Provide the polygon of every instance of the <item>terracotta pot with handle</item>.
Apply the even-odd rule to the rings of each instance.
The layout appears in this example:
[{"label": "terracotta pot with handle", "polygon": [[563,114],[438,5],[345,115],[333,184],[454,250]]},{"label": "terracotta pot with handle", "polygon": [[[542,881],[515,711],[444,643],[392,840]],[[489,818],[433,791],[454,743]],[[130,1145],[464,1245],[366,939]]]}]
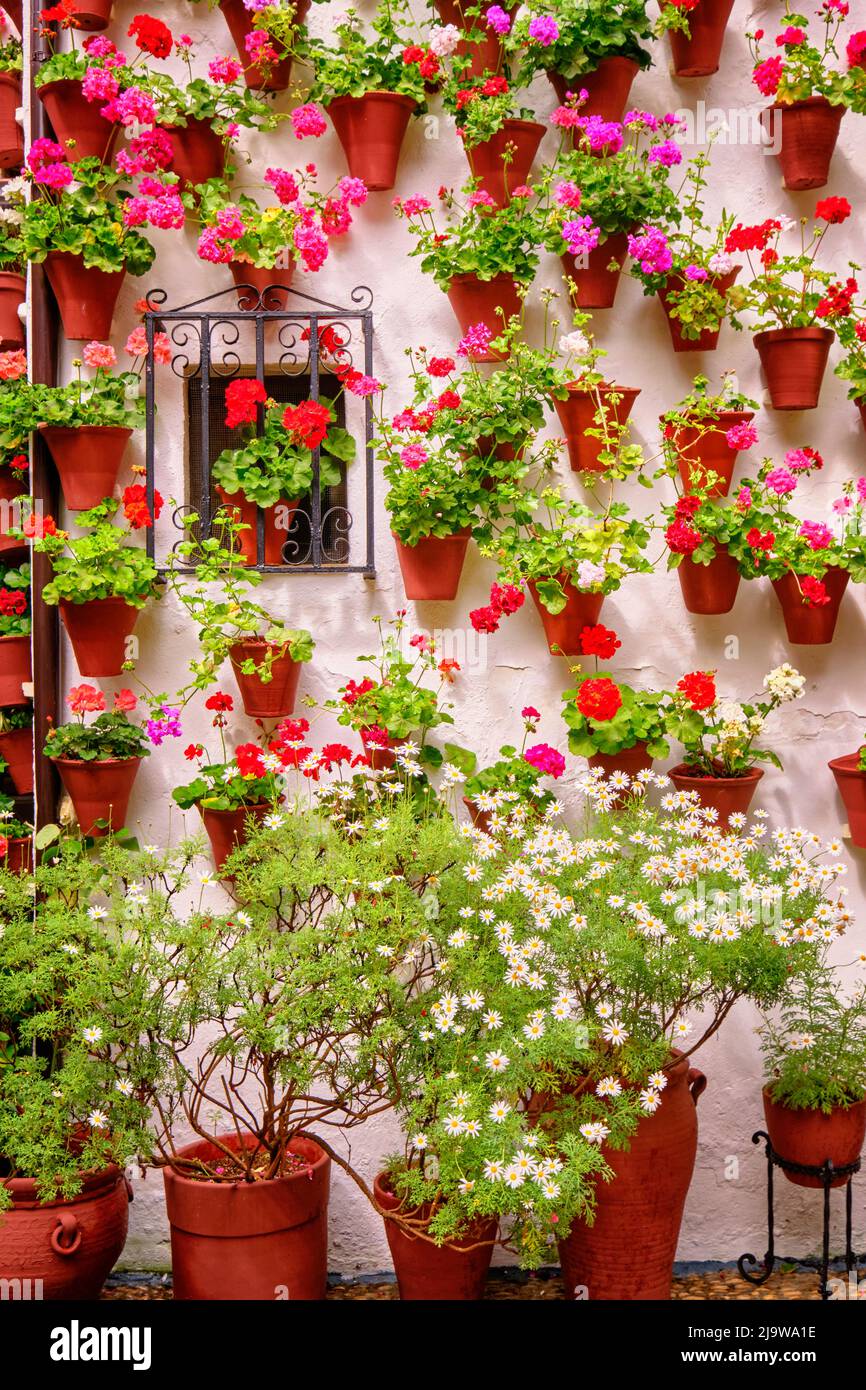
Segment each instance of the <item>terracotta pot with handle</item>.
[{"label": "terracotta pot with handle", "polygon": [[17,793],[23,796],[32,794],[34,786],[33,745],[33,731],[31,727],[16,728],[0,733],[0,757],[8,763],[9,774]]},{"label": "terracotta pot with handle", "polygon": [[54,1301],[96,1300],[107,1277],[122,1252],[126,1240],[131,1189],[119,1169],[113,1165],[101,1172],[85,1174],[81,1192],[73,1198],[40,1204],[35,1182],[25,1178],[0,1179],[0,1183],[11,1193],[12,1206],[0,1216],[0,1280],[30,1281],[31,1297]]},{"label": "terracotta pot with handle", "polygon": [[[292,57],[288,56],[266,66],[251,63],[245,40],[254,27],[252,23],[253,15],[245,6],[242,0],[219,0],[219,5],[236,47],[239,59],[245,70],[245,81],[249,88],[268,92],[283,91],[289,87],[292,70]],[[294,0],[294,24],[301,25],[310,9],[311,0]],[[281,13],[287,12],[289,7],[284,7]]]},{"label": "terracotta pot with handle", "polygon": [[19,313],[20,307],[24,304],[26,296],[26,281],[23,275],[13,272],[0,272],[0,351],[17,350],[25,345],[25,329]]},{"label": "terracotta pot with handle", "polygon": [[[462,59],[470,59],[463,71],[466,79],[498,72],[502,61],[502,43],[495,31],[485,23],[482,15],[466,13],[459,0],[434,0],[434,4],[442,25],[452,25],[476,38],[481,38],[480,42],[461,41],[454,52]],[[511,17],[516,7],[509,4],[502,6]]]},{"label": "terracotta pot with handle", "polygon": [[256,804],[243,806],[230,810],[222,810],[202,807],[198,808],[209,840],[216,869],[221,872],[226,860],[232,852],[246,841],[248,819],[261,823],[269,812],[273,809],[270,802]]},{"label": "terracotta pot with handle", "polygon": [[0,637],[0,706],[20,706],[29,704],[29,697],[23,693],[22,686],[32,682],[31,638],[27,635],[12,635]]},{"label": "terracotta pot with handle", "polygon": [[[748,423],[755,417],[753,411],[721,411],[715,420],[683,426],[675,431],[672,442],[678,456],[678,470],[686,492],[701,490],[711,497],[726,496],[729,491],[739,450],[728,445],[726,435],[733,427]],[[706,481],[712,473],[718,480],[711,486],[706,486]]]},{"label": "terracotta pot with handle", "polygon": [[180,191],[189,191],[197,185],[223,176],[225,167],[225,147],[223,141],[212,128],[210,121],[191,117],[185,126],[165,127],[173,149],[171,170],[180,177]]},{"label": "terracotta pot with handle", "polygon": [[[666,317],[674,351],[678,353],[698,351],[702,352],[716,350],[722,323],[717,328],[701,330],[696,338],[689,337],[684,333],[680,319],[672,316],[671,294],[680,292],[687,284],[682,275],[671,275],[664,288],[657,292]],[[723,296],[736,280],[741,267],[736,265],[732,270],[723,275],[714,275],[710,277],[719,293]]]},{"label": "terracotta pot with handle", "polygon": [[755,335],[754,342],[761,360],[773,409],[780,410],[803,410],[817,408],[830,348],[835,336],[833,330],[822,327],[768,329]]},{"label": "terracotta pot with handle", "polygon": [[[239,288],[238,297],[238,308],[245,312],[259,309],[269,312],[285,312],[295,268],[294,258],[290,258],[286,267],[257,267],[249,263],[233,260],[229,266],[234,282]],[[242,289],[241,286],[250,286],[252,289]]]}]

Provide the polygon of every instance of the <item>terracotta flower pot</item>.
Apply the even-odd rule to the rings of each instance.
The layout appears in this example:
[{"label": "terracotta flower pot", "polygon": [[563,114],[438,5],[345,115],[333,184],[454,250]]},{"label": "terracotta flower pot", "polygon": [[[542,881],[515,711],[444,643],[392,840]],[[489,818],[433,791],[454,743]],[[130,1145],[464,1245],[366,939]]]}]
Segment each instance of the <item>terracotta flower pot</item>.
[{"label": "terracotta flower pot", "polygon": [[816,408],[832,342],[835,336],[833,330],[821,327],[770,329],[755,335],[754,342],[759,354],[773,408],[777,410],[800,410]]},{"label": "terracotta flower pot", "polygon": [[[471,147],[464,146],[472,177],[479,181],[479,188],[490,195],[499,207],[505,207],[511,200],[514,189],[528,183],[531,168],[540,144],[546,132],[546,127],[534,121],[506,118],[500,130],[486,141]],[[506,154],[511,156],[509,162],[505,162]]]},{"label": "terracotta flower pot", "polygon": [[461,532],[445,537],[428,536],[421,539],[412,547],[394,537],[404,588],[408,600],[450,601],[456,597],[472,528],[466,527]]},{"label": "terracotta flower pot", "polygon": [[76,26],[89,31],[97,31],[106,29],[111,21],[113,14],[113,0],[82,0],[81,5],[76,7],[75,16]]},{"label": "terracotta flower pot", "polygon": [[593,1225],[577,1222],[559,1247],[566,1297],[573,1297],[578,1288],[586,1288],[590,1300],[668,1300],[684,1205],[694,1169],[698,1132],[696,1103],[706,1084],[704,1075],[681,1058],[667,1070],[668,1082],[656,1113],[641,1118],[627,1150],[612,1150],[603,1145],[602,1154],[616,1174],[611,1182],[599,1181],[596,1186],[597,1209]]},{"label": "terracotta flower pot", "polygon": [[[716,349],[721,328],[702,330],[697,338],[690,338],[684,335],[679,319],[672,317],[671,311],[670,294],[680,292],[687,284],[682,275],[672,275],[664,287],[657,292],[667,320],[674,352],[711,351]],[[736,265],[729,273],[709,277],[723,297],[736,280],[741,267]]]},{"label": "terracotta flower pot", "polygon": [[257,673],[246,675],[240,669],[241,663],[251,659],[260,667],[269,648],[273,651],[280,649],[258,638],[248,638],[234,643],[228,650],[235,678],[239,688],[245,713],[252,718],[271,719],[287,717],[293,713],[303,663],[292,659],[288,652],[274,659],[271,668],[271,681],[264,683]]},{"label": "terracotta flower pot", "polygon": [[[498,1221],[478,1219],[476,1230],[459,1242],[438,1246],[422,1238],[414,1238],[393,1221],[385,1218],[385,1231],[394,1266],[401,1300],[445,1301],[449,1300],[476,1301],[482,1298],[498,1228]],[[386,1174],[380,1173],[374,1181],[374,1194],[379,1207],[388,1212],[400,1208],[400,1201],[388,1188]],[[421,1211],[415,1214],[422,1220],[426,1214]]]},{"label": "terracotta flower pot", "polygon": [[396,766],[396,757],[395,750],[407,742],[406,738],[393,738],[389,736],[386,744],[382,744],[371,741],[370,731],[366,729],[360,729],[360,736],[364,750],[373,769],[379,771],[387,771]]},{"label": "terracotta flower pot", "polygon": [[[601,403],[605,408],[605,420],[608,425],[624,425],[641,390],[604,383],[595,388],[585,387],[574,381],[567,384],[569,394],[566,400],[554,399],[554,405],[566,439],[570,465],[574,472],[603,472],[604,468],[599,455],[607,448],[605,438],[595,438],[585,432],[590,429],[604,430],[594,419]],[[620,398],[614,402],[609,399],[614,394]]]},{"label": "terracotta flower pot", "polygon": [[33,872],[33,836],[12,838],[8,840],[5,858],[1,861],[8,871],[17,874]]},{"label": "terracotta flower pot", "polygon": [[350,175],[363,179],[369,190],[387,190],[394,187],[403,139],[416,104],[412,98],[398,93],[374,91],[359,97],[343,96],[331,102],[327,110],[347,159]]},{"label": "terracotta flower pot", "polygon": [[688,38],[684,33],[673,30],[668,31],[675,75],[679,77],[695,77],[711,75],[718,70],[726,27],[733,7],[733,0],[699,0],[694,8],[689,10],[686,16],[690,32]]},{"label": "terracotta flower pot", "polygon": [[20,306],[25,302],[26,292],[26,282],[24,276],[13,272],[0,272],[0,351],[13,350],[23,348],[25,341],[25,329],[18,312]]},{"label": "terracotta flower pot", "polygon": [[240,290],[237,297],[238,309],[245,312],[259,310],[270,312],[284,312],[288,302],[288,289],[291,285],[295,269],[295,258],[290,258],[286,268],[272,267],[257,267],[241,261],[232,261],[229,267],[236,286],[252,286],[252,289]]},{"label": "terracotta flower pot", "polygon": [[595,70],[566,78],[555,72],[547,73],[561,103],[565,102],[568,92],[578,93],[582,90],[588,91],[588,100],[581,108],[581,114],[585,116],[597,115],[605,122],[621,122],[628,102],[633,82],[639,70],[638,64],[634,60],[619,56],[602,59]]},{"label": "terracotta flower pot", "polygon": [[20,508],[16,504],[17,500],[25,495],[25,487],[8,469],[0,470],[0,553],[27,549],[27,543],[8,535],[8,530],[21,524]]},{"label": "terracotta flower pot", "polygon": [[[248,1183],[195,1180],[163,1167],[167,1214],[171,1230],[173,1296],[175,1300],[236,1301],[287,1299],[292,1302],[324,1299],[327,1279],[327,1216],[331,1158],[309,1137],[296,1137],[287,1147],[307,1165],[288,1176]],[[178,1157],[219,1161],[221,1151],[205,1139],[178,1150]],[[241,1147],[236,1134],[220,1134],[219,1142],[234,1151]],[[253,1145],[252,1136],[244,1136],[247,1148]]]},{"label": "terracotta flower pot", "polygon": [[[284,565],[283,549],[298,503],[298,499],[279,503],[262,509],[264,513],[264,565]],[[241,493],[229,494],[218,484],[215,489],[223,505],[230,507],[237,513],[238,520],[249,529],[240,532],[237,538],[240,554],[244,564],[254,566],[258,564],[258,507]]]},{"label": "terracotta flower pot", "polygon": [[828,182],[830,166],[845,109],[844,105],[831,105],[824,96],[812,96],[803,100],[789,104],[774,103],[762,112],[762,122],[771,142],[776,145],[785,188],[800,191],[822,187]]},{"label": "terracotta flower pot", "polygon": [[5,0],[3,7],[11,19],[19,35],[22,36],[23,26],[23,0]]},{"label": "terracotta flower pot", "polygon": [[187,191],[213,178],[222,178],[225,166],[225,147],[221,138],[216,134],[208,120],[195,118],[188,120],[186,126],[164,127],[171,141],[173,153],[171,170],[179,176],[181,191]]},{"label": "terracotta flower pot", "polygon": [[[522,303],[513,275],[500,274],[487,281],[480,280],[475,274],[458,275],[451,281],[448,291],[448,297],[463,334],[476,324],[484,324],[495,338],[501,334],[505,323],[513,316],[521,316]],[[503,354],[491,350],[485,353],[472,354],[468,360],[475,362],[493,362],[502,360]]]},{"label": "terracotta flower pot", "polygon": [[247,820],[252,819],[260,823],[272,809],[270,802],[265,802],[240,807],[233,810],[221,810],[198,807],[210,843],[215,865],[218,871],[222,871],[225,861],[232,852],[247,840]]},{"label": "terracotta flower pot", "polygon": [[95,1300],[126,1244],[130,1189],[117,1167],[112,1166],[99,1173],[86,1174],[81,1192],[76,1197],[45,1204],[39,1203],[35,1182],[25,1178],[0,1179],[12,1198],[12,1207],[3,1213],[0,1247],[0,1280],[20,1280],[41,1281],[41,1295],[34,1292],[32,1296],[51,1301]]},{"label": "terracotta flower pot", "polygon": [[58,304],[65,336],[74,341],[107,340],[110,336],[117,299],[126,274],[125,270],[107,273],[96,267],[86,267],[79,256],[67,252],[49,251],[44,263],[45,271]]},{"label": "terracotta flower pot", "polygon": [[132,430],[124,427],[98,426],[65,427],[40,425],[39,430],[52,456],[59,475],[66,505],[72,511],[85,510],[98,505],[105,499],[112,496],[122,461]]},{"label": "terracotta flower pot", "polygon": [[[125,827],[130,794],[142,760],[140,756],[127,759],[109,759],[86,762],[74,759],[58,757],[52,759],[71,798],[82,834],[99,839],[110,832],[116,833]],[[96,822],[107,822],[104,827]]]},{"label": "terracotta flower pot", "polygon": [[[765,1086],[762,1095],[767,1130],[773,1148],[782,1158],[799,1165],[821,1167],[830,1159],[837,1169],[853,1164],[860,1156],[866,1135],[866,1100],[860,1100],[847,1107],[836,1106],[828,1115],[821,1110],[793,1109],[773,1100]],[[824,1185],[819,1177],[782,1170],[787,1180],[798,1187],[820,1188]],[[848,1179],[844,1175],[830,1182],[830,1187],[842,1187]]]},{"label": "terracotta flower pot", "polygon": [[9,774],[17,793],[22,796],[32,794],[34,786],[33,749],[33,735],[32,726],[10,730],[0,733],[0,757],[8,763]]},{"label": "terracotta flower pot", "polygon": [[0,706],[17,706],[29,704],[29,698],[23,694],[22,685],[32,682],[31,641],[29,636],[13,636],[0,636]]},{"label": "terracotta flower pot", "polygon": [[22,164],[24,156],[23,131],[16,119],[16,111],[22,104],[21,79],[16,73],[0,73],[0,169],[16,169]]},{"label": "terracotta flower pot", "polygon": [[723,829],[729,829],[729,817],[736,813],[747,814],[758,783],[763,775],[763,770],[753,767],[740,777],[715,777],[699,776],[685,764],[680,764],[668,773],[677,791],[697,791],[701,806],[717,809],[718,814],[716,825]]},{"label": "terracotta flower pot", "polygon": [[[460,42],[455,52],[462,57],[470,57],[472,61],[462,70],[466,78],[497,72],[502,62],[502,44],[494,30],[488,26],[480,16],[465,14],[458,0],[434,0],[435,8],[443,25],[452,25],[466,32],[483,36],[481,42]],[[507,5],[503,7],[509,15],[513,14],[515,6]]]},{"label": "terracotta flower pot", "polygon": [[[715,422],[688,426],[677,430],[672,442],[677,452],[679,474],[686,492],[703,489],[709,497],[726,496],[729,491],[739,450],[728,446],[726,433],[735,426],[750,422],[754,417],[753,411],[722,411]],[[718,480],[712,487],[705,487],[705,481],[710,474],[715,474]]]},{"label": "terracotta flower pot", "polygon": [[[628,238],[627,233],[614,233],[587,254],[585,266],[577,266],[575,257],[565,252],[561,258],[565,274],[575,283],[575,290],[571,296],[573,304],[581,309],[613,308],[621,276],[621,268],[627,255]],[[608,265],[616,260],[618,269],[609,271]]]},{"label": "terracotta flower pot", "polygon": [[849,572],[833,566],[821,578],[827,590],[829,602],[821,605],[806,604],[795,578],[790,572],[772,583],[782,608],[788,640],[792,643],[800,645],[822,645],[832,642],[841,602],[849,581]]},{"label": "terracotta flower pot", "polygon": [[839,792],[842,797],[847,814],[852,844],[859,848],[866,848],[866,773],[860,770],[860,751],[830,761],[828,765],[834,775]]},{"label": "terracotta flower pot", "polygon": [[647,742],[638,740],[632,748],[621,750],[614,754],[596,753],[587,758],[590,767],[603,769],[606,777],[616,772],[623,772],[633,779],[639,772],[652,768],[653,760],[647,751]]},{"label": "terracotta flower pot", "polygon": [[604,597],[603,593],[579,591],[566,576],[560,574],[559,578],[566,596],[566,606],[559,614],[551,614],[538,597],[537,585],[533,580],[527,583],[542,622],[551,654],[580,655],[580,635],[583,627],[595,625],[598,621]]},{"label": "terracotta flower pot", "polygon": [[104,104],[101,100],[89,101],[83,94],[81,81],[72,79],[60,79],[37,88],[37,94],[43,105],[59,142],[68,151],[70,159],[77,160],[94,156],[104,163],[111,163],[121,129],[118,123],[109,121],[99,113]]},{"label": "terracotta flower pot", "polygon": [[75,604],[65,600],[60,600],[61,617],[74,652],[80,675],[84,677],[104,677],[120,675],[127,656],[127,641],[137,622],[139,610],[119,597],[109,597]]},{"label": "terracotta flower pot", "polygon": [[[246,35],[253,29],[251,12],[244,7],[243,0],[219,0],[219,5],[237,49],[239,59],[245,70],[245,79],[247,86],[254,90],[275,91],[285,91],[291,83],[292,59],[288,57],[266,67],[251,63],[245,44]],[[301,24],[309,11],[311,0],[296,0],[294,7],[295,23]]]},{"label": "terracotta flower pot", "polygon": [[861,397],[855,401],[864,429],[866,429],[866,397]]},{"label": "terracotta flower pot", "polygon": [[680,582],[684,604],[689,613],[704,615],[720,615],[730,612],[735,602],[741,578],[739,566],[724,547],[717,544],[714,557],[707,566],[697,563],[688,555],[684,555],[676,571]]}]

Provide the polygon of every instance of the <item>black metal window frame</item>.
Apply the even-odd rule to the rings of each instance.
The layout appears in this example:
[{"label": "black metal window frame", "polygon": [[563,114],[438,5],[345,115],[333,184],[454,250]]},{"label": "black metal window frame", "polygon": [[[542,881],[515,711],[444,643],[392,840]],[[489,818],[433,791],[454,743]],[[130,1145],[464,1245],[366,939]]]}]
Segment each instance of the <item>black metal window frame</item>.
[{"label": "black metal window frame", "polygon": [[[158,383],[154,352],[156,333],[166,333],[173,350],[171,370],[190,387],[197,380],[200,397],[202,470],[199,499],[188,498],[189,509],[199,516],[203,534],[209,534],[212,517],[212,483],[210,471],[210,390],[214,370],[223,380],[243,376],[252,365],[259,380],[280,370],[288,376],[302,375],[307,364],[311,399],[319,400],[320,377],[334,374],[320,365],[320,334],[329,326],[346,334],[339,349],[339,365],[353,366],[353,325],[357,327],[363,350],[363,375],[373,375],[373,330],[372,293],[365,285],[352,289],[350,308],[319,300],[287,285],[276,285],[259,292],[253,285],[238,285],[177,308],[166,308],[168,293],[160,289],[148,291],[144,320],[147,348],[145,367],[146,439],[146,494],[152,516],[158,481],[156,476]],[[374,467],[372,402],[368,396],[364,401],[364,452],[365,552],[362,562],[351,563],[328,556],[323,546],[323,522],[319,448],[313,452],[310,497],[308,561],[274,566],[264,563],[264,513],[258,509],[256,569],[266,574],[293,575],[357,574],[374,578]],[[244,363],[235,348],[241,338],[242,325],[253,329],[255,362]],[[274,325],[279,351],[276,362],[266,357],[266,328]],[[155,525],[147,531],[147,553],[158,562]],[[350,561],[353,516],[347,506],[344,529]],[[213,352],[214,331],[222,332],[221,358]],[[286,535],[289,542],[302,517],[297,513]],[[266,309],[276,296],[287,301],[284,308]],[[247,309],[226,307],[226,302],[251,304]],[[175,513],[175,526],[182,531],[184,521]]]}]

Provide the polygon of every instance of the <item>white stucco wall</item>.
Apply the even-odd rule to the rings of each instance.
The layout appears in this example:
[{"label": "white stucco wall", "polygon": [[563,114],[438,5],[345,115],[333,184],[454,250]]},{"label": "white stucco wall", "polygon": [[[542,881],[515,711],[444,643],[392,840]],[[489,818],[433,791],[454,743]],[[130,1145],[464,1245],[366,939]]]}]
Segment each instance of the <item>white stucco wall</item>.
[{"label": "white stucco wall", "polygon": [[[789,649],[779,607],[768,584],[743,584],[733,613],[723,617],[691,617],[683,608],[677,577],[659,572],[630,580],[604,604],[602,619],[623,638],[617,671],[638,687],[670,687],[685,670],[719,668],[720,689],[737,698],[754,694],[769,668],[790,658],[808,678],[805,698],[781,712],[766,737],[784,761],[785,772],[767,771],[756,800],[777,823],[806,823],[827,837],[840,834],[844,819],[826,759],[856,749],[866,732],[863,662],[866,609],[862,587],[851,587],[830,647]],[[762,1122],[756,1015],[742,1004],[696,1060],[710,1079],[699,1107],[700,1147],[681,1237],[679,1259],[732,1259],[748,1248],[763,1252],[765,1169],[749,1138]],[[391,210],[392,193],[377,193],[358,214],[356,226],[315,277],[298,272],[295,286],[334,303],[346,303],[354,285],[370,285],[375,297],[376,374],[387,383],[390,407],[408,402],[404,347],[423,344],[440,354],[454,349],[457,328],[447,301],[409,256],[410,238]],[[758,358],[749,336],[724,328],[717,353],[674,355],[659,303],[644,299],[636,281],[623,281],[615,310],[596,314],[594,326],[613,380],[642,388],[633,416],[635,438],[655,453],[657,416],[684,396],[696,371],[736,370],[743,390],[759,400],[764,396]],[[515,735],[515,712],[530,702],[544,712],[538,736],[566,751],[558,700],[567,678],[565,663],[548,655],[538,617],[530,601],[485,646],[454,687],[458,738],[486,757]],[[405,602],[377,479],[376,582],[356,576],[270,578],[260,592],[289,622],[310,627],[318,645],[301,690],[323,701],[351,674],[356,654],[373,649],[369,616],[392,613]],[[762,100],[752,85],[745,30],[762,22],[772,33],[777,6],[736,1],[720,69],[712,78],[678,82],[669,74],[667,46],[655,45],[657,65],[636,81],[632,104],[657,112],[714,107],[737,113],[758,110]],[[809,514],[823,517],[843,480],[866,472],[866,438],[841,382],[828,373],[819,411],[783,415],[763,408],[758,418],[762,454],[813,444],[827,460]],[[784,192],[777,162],[756,146],[718,145],[713,156],[710,212],[731,209],[746,223],[783,211],[795,216],[812,212],[816,195]],[[183,234],[156,233],[160,253],[152,274],[124,286],[115,320],[117,350],[136,320],[131,307],[146,287],[165,286],[173,303],[185,304],[228,285],[228,270],[199,262],[192,229]],[[330,1268],[347,1274],[390,1267],[380,1221],[341,1174],[333,1179]],[[147,843],[179,835],[179,816],[170,799],[172,785],[186,778],[185,739],[149,757],[137,780],[129,817]],[[447,118],[437,130],[417,121],[407,135],[395,194],[402,196],[464,181],[466,161]],[[151,689],[171,691],[183,682],[193,636],[183,616],[167,601],[146,611],[139,623],[141,677]],[[160,1178],[153,1175],[136,1182],[125,1268],[165,1268],[170,1263]],[[346,170],[335,135],[299,145],[287,128],[269,136],[243,135],[255,170],[317,161],[323,189]],[[468,609],[485,603],[493,568],[470,551],[456,603],[415,605],[417,627],[457,629],[467,624]],[[201,38],[199,68],[214,54],[234,52],[221,14],[177,0],[166,0],[154,10],[174,29]],[[819,1201],[779,1181],[780,1250],[803,1255],[819,1241]],[[856,151],[866,125],[848,114],[825,193],[842,193],[861,209],[866,191]],[[157,483],[164,495],[182,497],[182,422],[163,396]],[[352,1136],[353,1153],[372,1177],[379,1156],[393,1147],[394,1128],[380,1122]],[[842,275],[849,259],[862,259],[862,220],[857,215],[827,237],[827,250]],[[853,904],[864,910],[866,852],[846,851]],[[621,493],[645,512],[672,492],[665,482],[651,495],[632,482]],[[112,36],[120,42],[141,0],[117,0]],[[187,713],[185,733],[207,742],[210,721],[202,708]],[[558,261],[545,255],[535,287],[560,287]],[[555,106],[548,83],[540,81],[531,93],[540,118]],[[241,713],[231,727],[237,743],[255,734]],[[323,30],[333,6],[315,6],[311,24]],[[65,651],[64,686],[78,676],[69,651]],[[563,472],[567,491],[581,492],[576,476]],[[726,660],[725,643],[734,636],[739,655]],[[537,291],[530,299],[530,325],[537,319]],[[321,721],[322,736],[337,734],[337,725]],[[127,457],[143,461],[143,439]],[[730,1178],[731,1157],[739,1161],[739,1178]],[[866,940],[862,927],[851,945]]]}]

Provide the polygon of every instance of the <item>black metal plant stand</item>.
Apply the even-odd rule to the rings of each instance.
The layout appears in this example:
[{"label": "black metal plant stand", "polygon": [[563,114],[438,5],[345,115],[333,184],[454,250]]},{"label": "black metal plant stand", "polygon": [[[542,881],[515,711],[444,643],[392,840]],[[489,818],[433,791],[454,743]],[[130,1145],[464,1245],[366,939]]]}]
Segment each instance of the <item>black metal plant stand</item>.
[{"label": "black metal plant stand", "polygon": [[766,1282],[773,1272],[778,1258],[775,1253],[774,1234],[774,1166],[786,1172],[820,1178],[823,1195],[823,1230],[822,1253],[820,1260],[801,1260],[797,1262],[818,1270],[820,1277],[820,1295],[823,1301],[829,1299],[828,1275],[830,1260],[830,1195],[832,1182],[845,1177],[846,1230],[845,1235],[845,1268],[848,1273],[860,1263],[852,1247],[852,1176],[861,1169],[861,1159],[842,1167],[835,1167],[829,1158],[823,1165],[815,1166],[798,1164],[784,1158],[774,1150],[768,1134],[758,1130],[751,1138],[754,1145],[764,1139],[767,1163],[768,1243],[762,1265],[752,1253],[744,1253],[737,1262],[739,1273],[749,1283],[759,1286]]}]

